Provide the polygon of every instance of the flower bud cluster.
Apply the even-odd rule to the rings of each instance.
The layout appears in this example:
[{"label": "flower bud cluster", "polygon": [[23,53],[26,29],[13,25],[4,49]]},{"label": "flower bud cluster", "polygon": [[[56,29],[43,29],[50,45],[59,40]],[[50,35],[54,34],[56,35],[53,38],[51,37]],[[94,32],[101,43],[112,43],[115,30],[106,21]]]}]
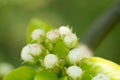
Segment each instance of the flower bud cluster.
[{"label": "flower bud cluster", "polygon": [[[76,34],[73,33],[71,29],[67,26],[62,26],[58,29],[52,29],[47,32],[46,32],[42,29],[36,29],[31,32],[30,36],[32,40],[32,43],[27,44],[25,47],[24,46],[21,52],[21,57],[24,62],[34,63],[34,64],[41,61],[44,61],[40,63],[44,63],[43,64],[46,69],[54,69],[56,67],[60,66],[60,59],[57,55],[53,53],[54,45],[57,44],[58,39],[59,40],[63,42],[65,47],[69,50],[71,50],[71,49],[76,47],[78,45],[77,42],[78,44],[78,39],[76,35]],[[68,72],[66,73],[70,73],[71,68],[69,69],[68,67]],[[74,62],[76,61],[77,63],[77,60],[74,60]],[[69,52],[72,53],[72,51]],[[66,59],[67,58],[63,59],[66,60]],[[70,60],[72,59],[68,60],[71,62]],[[81,68],[80,71],[81,73]]]},{"label": "flower bud cluster", "polygon": [[78,38],[77,38],[76,34],[72,33],[72,29],[71,31],[67,25],[67,27],[63,26],[62,25],[59,29],[60,35],[62,39],[63,37],[63,40],[65,44],[68,48],[72,48],[76,46],[78,42]]},{"label": "flower bud cluster", "polygon": [[[65,72],[66,73],[62,75],[66,77],[67,75],[67,80],[79,80],[81,79],[84,72],[79,66],[80,61],[86,57],[85,51],[80,47],[78,47],[78,39],[77,37],[68,26],[62,26],[58,29],[52,29],[47,32],[46,32],[42,29],[36,29],[32,31],[30,35],[31,39],[31,43],[28,44],[22,48],[21,54],[21,58],[24,62],[28,62],[33,64],[37,64],[39,62],[41,67],[51,71],[56,70]],[[68,50],[68,52],[66,56],[62,57],[62,60],[58,55],[54,53],[54,47],[57,43],[58,41],[62,41],[62,42],[67,50]],[[97,75],[91,80],[99,80],[99,75]],[[63,60],[64,64],[64,65],[59,61]],[[104,79],[100,79],[100,80],[104,80]],[[102,75],[103,77],[105,76],[103,75]],[[110,80],[108,79],[106,79],[106,80]]]}]

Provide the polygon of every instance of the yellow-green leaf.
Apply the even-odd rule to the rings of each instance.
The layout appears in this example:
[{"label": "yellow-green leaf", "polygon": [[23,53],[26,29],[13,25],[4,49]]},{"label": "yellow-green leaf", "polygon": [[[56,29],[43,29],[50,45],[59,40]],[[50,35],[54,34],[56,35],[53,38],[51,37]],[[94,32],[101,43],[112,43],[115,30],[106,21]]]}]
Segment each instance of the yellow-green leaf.
[{"label": "yellow-green leaf", "polygon": [[36,75],[34,80],[58,80],[57,76],[54,74],[45,70],[41,70],[43,71],[38,72]]},{"label": "yellow-green leaf", "polygon": [[93,58],[84,59],[82,60],[80,66],[83,70],[84,71],[83,78],[82,80],[91,80],[92,77],[99,73],[103,73],[107,75],[110,79],[111,80],[120,80],[120,65],[117,64],[113,62],[102,58],[96,57],[91,57]]},{"label": "yellow-green leaf", "polygon": [[22,66],[22,67],[15,69],[6,75],[3,80],[34,80],[34,77],[36,73],[36,71],[32,68],[26,66]]}]

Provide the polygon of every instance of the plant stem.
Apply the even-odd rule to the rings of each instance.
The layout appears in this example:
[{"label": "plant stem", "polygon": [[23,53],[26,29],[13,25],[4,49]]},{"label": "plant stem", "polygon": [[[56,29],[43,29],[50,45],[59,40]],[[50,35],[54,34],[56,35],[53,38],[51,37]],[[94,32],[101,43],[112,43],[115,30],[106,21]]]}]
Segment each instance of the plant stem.
[{"label": "plant stem", "polygon": [[111,30],[114,30],[112,29],[116,26],[120,19],[120,0],[117,1],[119,2],[117,2],[109,9],[104,13],[98,17],[98,18],[93,24],[89,30],[87,32],[81,39],[81,43],[82,42],[87,45],[90,49],[94,51],[99,45],[102,41],[107,35]]}]

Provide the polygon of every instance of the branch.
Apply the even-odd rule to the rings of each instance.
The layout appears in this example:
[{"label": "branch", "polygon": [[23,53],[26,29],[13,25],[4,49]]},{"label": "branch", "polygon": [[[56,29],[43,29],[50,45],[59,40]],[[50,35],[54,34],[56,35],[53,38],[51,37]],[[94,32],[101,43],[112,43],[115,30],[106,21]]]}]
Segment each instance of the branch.
[{"label": "branch", "polygon": [[91,50],[95,50],[99,45],[102,41],[107,35],[111,30],[114,30],[112,29],[116,26],[120,19],[120,0],[117,1],[119,2],[117,2],[109,9],[104,13],[98,17],[98,18],[93,24],[89,30],[87,32],[81,39],[81,43],[82,42],[88,46]]}]

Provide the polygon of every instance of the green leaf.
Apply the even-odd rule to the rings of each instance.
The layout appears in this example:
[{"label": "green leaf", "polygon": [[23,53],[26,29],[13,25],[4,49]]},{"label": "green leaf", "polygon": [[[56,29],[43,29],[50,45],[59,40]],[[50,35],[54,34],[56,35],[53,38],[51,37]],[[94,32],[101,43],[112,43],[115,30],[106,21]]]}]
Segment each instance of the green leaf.
[{"label": "green leaf", "polygon": [[32,68],[26,66],[22,66],[22,67],[16,69],[12,71],[5,76],[3,80],[34,80],[34,77],[36,73],[36,71]]},{"label": "green leaf", "polygon": [[59,57],[63,57],[63,58],[67,55],[69,50],[68,51],[68,47],[67,49],[63,41],[62,40],[58,40],[54,46],[53,53],[57,55]]},{"label": "green leaf", "polygon": [[84,59],[81,61],[80,66],[84,72],[82,79],[83,80],[92,80],[90,79],[99,73],[103,73],[107,75],[110,79],[111,80],[120,80],[120,65],[117,64],[112,62],[113,61],[106,60],[102,58],[96,57],[91,57],[93,58]]},{"label": "green leaf", "polygon": [[34,80],[58,80],[57,76],[54,74],[45,70],[41,70],[43,71],[38,72],[36,75]]},{"label": "green leaf", "polygon": [[32,42],[31,35],[31,34],[34,29],[42,29],[46,32],[48,32],[51,28],[52,30],[52,27],[41,21],[35,19],[31,21],[28,28],[27,37],[27,41],[28,43]]}]

